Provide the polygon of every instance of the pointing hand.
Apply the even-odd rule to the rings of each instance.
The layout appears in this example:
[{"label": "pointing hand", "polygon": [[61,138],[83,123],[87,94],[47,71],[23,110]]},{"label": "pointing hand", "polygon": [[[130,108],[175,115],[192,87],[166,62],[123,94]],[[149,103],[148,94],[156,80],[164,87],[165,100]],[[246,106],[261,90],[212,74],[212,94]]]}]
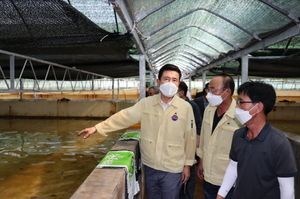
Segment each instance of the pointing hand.
[{"label": "pointing hand", "polygon": [[78,136],[83,135],[85,136],[83,137],[84,139],[85,140],[89,138],[89,136],[93,134],[97,131],[95,127],[89,127],[91,128],[87,128],[83,130],[78,133]]}]

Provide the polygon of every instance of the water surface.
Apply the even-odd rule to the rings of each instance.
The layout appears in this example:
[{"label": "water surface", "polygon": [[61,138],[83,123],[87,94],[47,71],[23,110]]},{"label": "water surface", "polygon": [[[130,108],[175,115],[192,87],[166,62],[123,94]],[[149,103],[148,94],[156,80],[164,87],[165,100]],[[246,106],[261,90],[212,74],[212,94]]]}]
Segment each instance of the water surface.
[{"label": "water surface", "polygon": [[288,132],[293,134],[298,135],[300,136],[300,121],[269,121],[270,124],[276,128],[281,130],[285,132]]},{"label": "water surface", "polygon": [[[26,198],[30,199],[65,198],[70,198],[91,172],[124,132],[124,130],[111,133],[108,137],[104,137],[98,134],[93,135],[86,141],[76,135],[79,131],[87,127],[94,126],[100,120],[66,119],[10,119],[0,118],[0,198]],[[273,126],[284,131],[300,135],[300,121],[269,121]],[[197,185],[196,196],[203,194],[198,193],[200,189],[202,190],[201,182],[197,178]]]},{"label": "water surface", "polygon": [[84,128],[92,126],[99,122],[99,120],[61,119],[2,119],[0,121],[0,198],[27,198],[31,199],[40,198],[70,198],[76,190],[110,149],[116,141],[125,131],[119,131],[111,133],[109,137],[104,137],[99,134],[95,134],[85,141],[81,137],[77,137],[77,133]]}]

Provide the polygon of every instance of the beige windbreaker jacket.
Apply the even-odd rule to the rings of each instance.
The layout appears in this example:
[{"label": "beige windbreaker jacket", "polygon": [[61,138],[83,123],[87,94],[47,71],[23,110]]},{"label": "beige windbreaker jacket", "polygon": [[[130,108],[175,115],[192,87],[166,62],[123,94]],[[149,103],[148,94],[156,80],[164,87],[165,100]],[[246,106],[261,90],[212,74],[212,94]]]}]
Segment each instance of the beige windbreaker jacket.
[{"label": "beige windbreaker jacket", "polygon": [[204,179],[208,182],[212,184],[220,186],[222,182],[224,175],[230,160],[229,155],[230,150],[234,131],[238,129],[242,126],[234,115],[234,109],[236,106],[236,102],[232,97],[232,102],[228,110],[219,122],[212,134],[212,129],[215,111],[216,111],[217,107],[208,105],[205,110],[203,118],[199,147],[197,150],[197,154],[202,160],[203,167],[204,171]]},{"label": "beige windbreaker jacket", "polygon": [[184,165],[193,165],[194,163],[196,146],[196,126],[195,126],[193,110],[190,104],[177,96],[174,96],[174,99],[170,105],[166,110],[163,110],[161,103],[161,94],[149,97],[148,97],[141,100],[131,107],[122,110],[95,126],[98,132],[106,137],[106,133],[126,128],[138,123],[141,122],[141,139],[140,143],[142,163],[154,169],[175,173],[179,173],[183,171]]}]

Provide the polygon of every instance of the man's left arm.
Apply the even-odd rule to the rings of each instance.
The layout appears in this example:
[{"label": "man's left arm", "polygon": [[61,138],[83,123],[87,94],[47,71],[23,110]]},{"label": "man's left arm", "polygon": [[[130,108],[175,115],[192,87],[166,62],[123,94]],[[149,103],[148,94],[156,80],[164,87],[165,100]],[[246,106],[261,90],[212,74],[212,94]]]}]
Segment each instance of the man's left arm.
[{"label": "man's left arm", "polygon": [[189,106],[186,123],[185,131],[185,151],[186,159],[184,168],[182,174],[182,182],[184,183],[189,179],[190,175],[190,166],[192,166],[193,165],[195,160],[196,142],[196,129],[195,120],[193,112],[192,106]]},{"label": "man's left arm", "polygon": [[291,145],[289,141],[285,136],[284,139],[277,147],[274,147],[274,151],[276,152],[274,158],[274,162],[276,162],[276,170],[278,182],[279,183],[280,195],[282,199],[293,199],[295,198],[294,187],[294,178],[297,174],[297,168],[294,153]]},{"label": "man's left arm", "polygon": [[190,166],[191,166],[194,164],[196,148],[196,128],[194,116],[192,106],[190,106],[189,105],[186,119],[185,130],[185,150],[186,160],[185,165]]},{"label": "man's left arm", "polygon": [[191,107],[193,107],[193,111],[196,125],[196,131],[197,135],[201,136],[200,135],[202,118],[201,116],[199,107],[194,103],[195,104]]},{"label": "man's left arm", "polygon": [[294,177],[279,177],[276,179],[278,179],[280,191],[280,198],[283,199],[293,199],[295,198],[294,185]]},{"label": "man's left arm", "polygon": [[182,184],[183,184],[189,180],[190,174],[190,166],[185,165],[182,173]]}]

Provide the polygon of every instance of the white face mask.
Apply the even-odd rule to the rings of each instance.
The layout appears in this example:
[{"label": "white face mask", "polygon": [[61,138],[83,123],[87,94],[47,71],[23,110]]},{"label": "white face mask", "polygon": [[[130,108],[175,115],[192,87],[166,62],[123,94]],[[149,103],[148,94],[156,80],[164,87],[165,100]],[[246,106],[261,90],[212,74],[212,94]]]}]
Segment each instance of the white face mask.
[{"label": "white face mask", "polygon": [[209,92],[207,93],[206,97],[208,101],[211,106],[216,106],[220,105],[223,101],[224,100],[227,98],[225,97],[223,100],[221,96],[222,96],[227,89],[220,95],[215,95]]},{"label": "white face mask", "polygon": [[255,114],[253,115],[250,114],[250,111],[257,105],[253,106],[250,110],[246,110],[248,111],[239,108],[235,108],[234,113],[235,117],[238,119],[241,124],[244,124],[250,120]]},{"label": "white face mask", "polygon": [[168,82],[160,85],[160,90],[164,96],[168,97],[172,97],[177,93],[178,89],[178,88],[175,84],[171,82]]}]

